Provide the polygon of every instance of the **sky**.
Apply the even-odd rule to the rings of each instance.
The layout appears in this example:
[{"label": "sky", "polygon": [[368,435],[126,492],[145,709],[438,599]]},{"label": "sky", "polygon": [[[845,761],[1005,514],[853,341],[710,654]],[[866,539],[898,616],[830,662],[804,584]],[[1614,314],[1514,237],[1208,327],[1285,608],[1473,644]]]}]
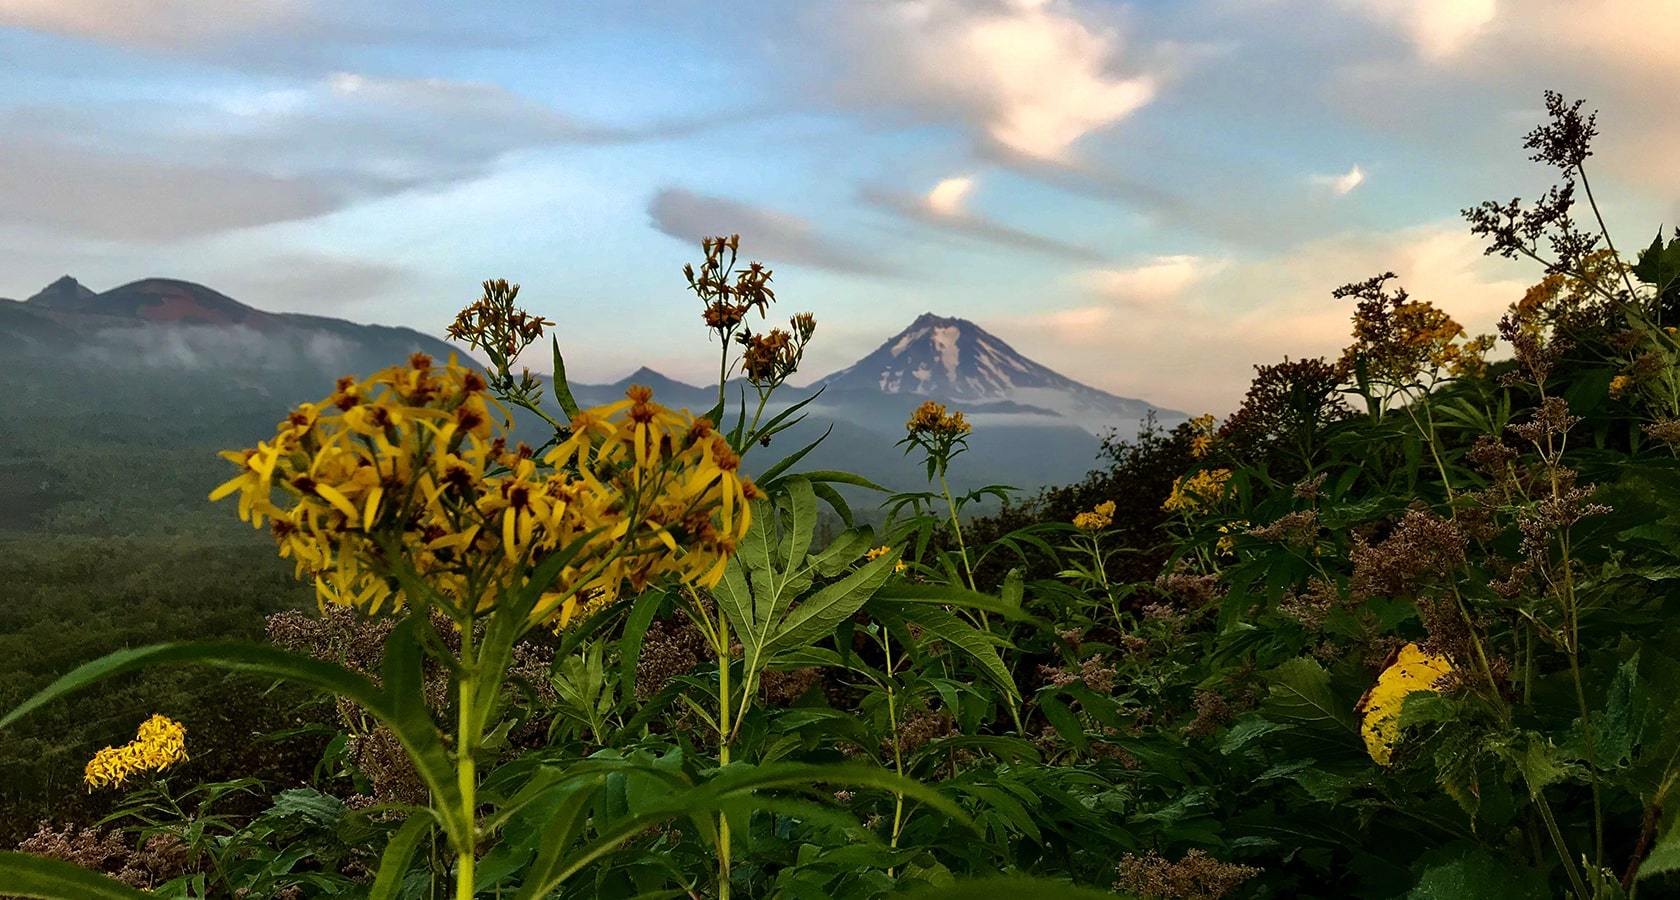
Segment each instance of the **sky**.
[{"label": "sky", "polygon": [[1538,195],[1552,177],[1520,148],[1549,87],[1597,107],[1602,134],[1588,172],[1623,250],[1680,221],[1680,19],[1673,0],[811,0],[616,3],[288,0],[0,0],[0,296],[24,298],[64,273],[99,291],[152,275],[198,281],[257,307],[413,327],[437,336],[487,277],[519,281],[527,307],[553,319],[574,380],[611,382],[644,365],[702,384],[716,358],[680,271],[706,234],[740,232],[744,254],[773,267],[782,316],[811,310],[820,322],[802,374],[811,379],[851,364],[925,311],[972,319],[1032,358],[1088,384],[1178,410],[1230,412],[1257,364],[1337,353],[1348,337],[1348,306],[1331,289],[1385,271],[1480,332],[1540,274],[1530,266],[1484,256],[1458,212],[1482,200]]}]

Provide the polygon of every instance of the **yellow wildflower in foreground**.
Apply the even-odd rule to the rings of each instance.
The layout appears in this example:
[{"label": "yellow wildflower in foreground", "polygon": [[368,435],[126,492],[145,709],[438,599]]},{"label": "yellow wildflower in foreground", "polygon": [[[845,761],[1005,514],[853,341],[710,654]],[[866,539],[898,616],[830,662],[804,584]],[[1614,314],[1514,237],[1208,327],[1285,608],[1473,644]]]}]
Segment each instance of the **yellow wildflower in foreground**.
[{"label": "yellow wildflower in foreground", "polygon": [[1412,693],[1435,691],[1440,680],[1453,671],[1450,660],[1444,656],[1424,651],[1416,643],[1408,643],[1400,649],[1393,663],[1380,674],[1376,682],[1357,707],[1362,716],[1361,734],[1372,759],[1382,765],[1390,765],[1394,746],[1400,737],[1400,719],[1405,698]]},{"label": "yellow wildflower in foreground", "polygon": [[136,739],[120,747],[107,747],[97,752],[85,767],[84,780],[90,790],[110,786],[121,786],[130,776],[147,771],[160,771],[187,759],[184,742],[185,728],[181,723],[162,715],[154,715],[139,726]]},{"label": "yellow wildflower in foreground", "polygon": [[1116,502],[1109,500],[1097,504],[1089,511],[1080,512],[1075,515],[1072,521],[1075,527],[1082,531],[1093,532],[1106,528],[1112,524],[1114,514],[1116,510]]},{"label": "yellow wildflower in foreground", "polygon": [[1165,511],[1191,513],[1200,511],[1219,502],[1223,497],[1225,487],[1232,474],[1228,468],[1203,469],[1187,476],[1181,476],[1175,480],[1169,498],[1161,505]]},{"label": "yellow wildflower in foreground", "polygon": [[297,577],[313,580],[320,602],[375,611],[419,600],[440,605],[456,619],[486,613],[505,595],[529,587],[531,573],[545,558],[565,549],[576,552],[546,584],[530,620],[562,628],[614,603],[626,585],[635,592],[666,576],[705,587],[716,583],[751,519],[748,502],[760,494],[738,471],[740,459],[709,421],[653,404],[651,390],[633,385],[622,401],[578,413],[569,437],[539,459],[524,445],[508,448],[506,414],[494,418],[483,377],[453,361],[440,369],[421,353],[406,366],[384,370],[363,382],[342,378],[335,393],[318,404],[304,404],[280,425],[272,442],[222,454],[244,470],[210,494],[213,501],[238,493],[240,516],[258,527],[268,518],[281,556],[295,560]]}]

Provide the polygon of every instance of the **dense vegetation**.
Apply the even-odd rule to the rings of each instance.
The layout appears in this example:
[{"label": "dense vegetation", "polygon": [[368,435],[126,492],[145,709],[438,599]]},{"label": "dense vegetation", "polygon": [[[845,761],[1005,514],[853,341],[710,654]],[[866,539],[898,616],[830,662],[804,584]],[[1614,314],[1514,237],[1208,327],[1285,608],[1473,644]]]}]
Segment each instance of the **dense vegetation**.
[{"label": "dense vegetation", "polygon": [[[116,745],[88,775],[117,813],[96,824],[68,803],[0,863],[0,891],[37,897],[132,896],[128,884],[169,896],[872,897],[925,889],[933,896],[1110,894],[1158,898],[1655,896],[1676,887],[1680,841],[1671,798],[1680,770],[1680,632],[1674,607],[1680,550],[1680,232],[1624,260],[1601,230],[1585,230],[1592,117],[1548,94],[1549,119],[1527,144],[1562,180],[1535,204],[1486,204],[1465,214],[1490,251],[1535,262],[1537,285],[1512,304],[1495,337],[1476,337],[1383,275],[1335,291],[1351,307],[1354,340],[1341,358],[1262,365],[1238,412],[1107,446],[1107,464],[1085,481],[965,519],[963,508],[1005,489],[953,495],[946,474],[984,434],[936,403],[909,411],[904,450],[926,463],[927,489],[885,497],[870,525],[852,509],[867,480],[763,453],[799,410],[765,416],[763,399],[795,371],[816,323],[796,315],[786,329],[750,330],[775,300],[768,269],[735,266],[736,239],[710,239],[687,279],[732,366],[760,393],[693,418],[634,390],[622,404],[578,411],[564,388],[515,378],[505,364],[553,324],[516,308],[517,287],[494,282],[451,332],[494,357],[489,379],[421,357],[301,407],[265,444],[231,456],[242,515],[273,520],[276,541],[332,611],[270,615],[265,645],[154,646],[79,668],[1,721],[13,748],[25,726],[44,765],[91,739]],[[53,615],[89,616],[77,657],[101,651],[99,616],[156,608],[158,632],[243,633],[292,597],[248,543],[211,551],[114,542],[100,568],[66,562],[74,547],[14,541],[5,580],[45,584],[16,633],[22,665],[9,705],[70,664]],[[103,680],[153,664],[186,662],[281,678],[340,698],[286,709],[317,726],[267,744],[308,748],[309,765],[257,764],[204,707]],[[547,419],[553,432],[535,449],[496,439],[497,404]],[[63,696],[97,683],[106,693],[96,717],[73,720]],[[204,586],[202,606],[151,590],[154,580]],[[183,750],[158,711],[186,723]]]}]

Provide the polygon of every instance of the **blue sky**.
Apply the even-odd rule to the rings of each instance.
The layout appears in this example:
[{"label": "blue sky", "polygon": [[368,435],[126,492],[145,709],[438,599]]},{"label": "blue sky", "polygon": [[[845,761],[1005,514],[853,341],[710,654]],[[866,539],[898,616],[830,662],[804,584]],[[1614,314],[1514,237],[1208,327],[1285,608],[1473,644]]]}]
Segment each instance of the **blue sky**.
[{"label": "blue sky", "polygon": [[574,378],[612,381],[642,364],[703,382],[712,358],[680,274],[703,233],[741,231],[745,250],[774,267],[785,314],[810,309],[821,323],[805,372],[812,378],[853,362],[925,310],[974,319],[1032,357],[1091,385],[1187,410],[1230,411],[1256,363],[1337,352],[1348,326],[1331,288],[1389,269],[1473,328],[1484,330],[1538,273],[1481,254],[1456,212],[1483,199],[1535,195],[1549,182],[1519,148],[1549,86],[1602,109],[1594,188],[1627,246],[1680,219],[1680,19],[1669,0],[1198,0],[1140,3],[1057,0],[869,0],[747,3],[399,3],[310,0],[0,0],[0,296],[23,297],[65,272],[98,290],[152,274],[201,281],[256,306],[415,327],[436,334],[488,276],[521,281],[531,307],[558,321]]}]

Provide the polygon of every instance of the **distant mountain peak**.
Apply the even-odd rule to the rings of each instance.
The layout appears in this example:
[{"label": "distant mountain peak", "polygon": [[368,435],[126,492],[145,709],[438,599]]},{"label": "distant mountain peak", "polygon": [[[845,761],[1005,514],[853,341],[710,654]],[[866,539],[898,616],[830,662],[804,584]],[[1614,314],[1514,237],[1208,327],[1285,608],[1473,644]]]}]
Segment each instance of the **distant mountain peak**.
[{"label": "distant mountain peak", "polygon": [[73,277],[67,274],[57,279],[29,298],[25,302],[39,304],[43,306],[54,308],[77,305],[96,296],[95,292],[85,287]]},{"label": "distant mountain peak", "polygon": [[26,301],[59,313],[73,313],[156,322],[209,325],[240,325],[261,326],[271,323],[275,317],[197,283],[167,278],[144,278],[101,293],[88,289],[71,276],[65,275]]},{"label": "distant mountain peak", "polygon": [[[1138,419],[1156,410],[1150,403],[1115,395],[1076,381],[1020,354],[1006,342],[970,320],[925,312],[901,331],[855,364],[816,382],[838,394],[913,395],[966,405],[979,412],[983,406],[999,410],[1011,404],[1063,417],[1087,429],[1100,430],[1117,421]],[[1158,410],[1170,419],[1183,415],[1169,410]]]},{"label": "distant mountain peak", "polygon": [[911,324],[854,365],[822,379],[821,383],[840,390],[873,390],[889,394],[919,394],[963,401],[1009,400],[1014,389],[1026,387],[1085,387],[1019,354],[1005,342],[970,320],[927,312],[917,317]]}]

